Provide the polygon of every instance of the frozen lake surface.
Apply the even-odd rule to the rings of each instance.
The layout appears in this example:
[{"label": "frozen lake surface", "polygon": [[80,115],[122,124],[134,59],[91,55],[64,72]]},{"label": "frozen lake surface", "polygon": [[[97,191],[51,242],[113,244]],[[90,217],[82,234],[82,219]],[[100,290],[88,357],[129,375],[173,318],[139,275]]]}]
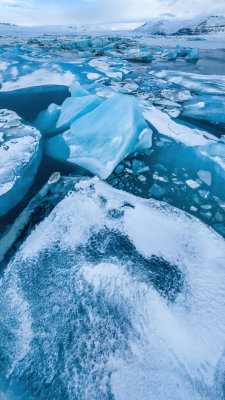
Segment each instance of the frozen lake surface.
[{"label": "frozen lake surface", "polygon": [[220,34],[197,37],[154,37],[122,32],[89,34],[11,27],[1,33],[0,46],[0,305],[0,398],[10,400],[140,400],[207,400],[220,400],[224,398],[225,345],[224,306],[225,284],[225,58],[224,36]]}]

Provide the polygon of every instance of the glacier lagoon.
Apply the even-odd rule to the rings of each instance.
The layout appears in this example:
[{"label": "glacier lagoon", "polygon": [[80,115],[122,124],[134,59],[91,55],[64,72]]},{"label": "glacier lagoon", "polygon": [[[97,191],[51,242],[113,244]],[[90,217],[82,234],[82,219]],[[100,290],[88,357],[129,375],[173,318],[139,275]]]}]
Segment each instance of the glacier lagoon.
[{"label": "glacier lagoon", "polygon": [[[224,395],[224,364],[225,332],[223,319],[224,311],[225,202],[224,181],[225,177],[224,126],[221,122],[222,110],[217,114],[212,109],[214,97],[224,108],[225,79],[221,67],[224,63],[221,50],[205,50],[207,38],[201,43],[182,38],[163,39],[168,45],[159,46],[156,38],[137,38],[134,33],[125,35],[108,33],[103,35],[37,34],[27,31],[15,39],[7,34],[0,38],[1,56],[0,71],[1,77],[0,102],[3,113],[14,113],[14,126],[2,126],[1,147],[8,165],[14,170],[15,159],[11,160],[9,142],[15,147],[24,136],[19,133],[15,121],[26,127],[25,141],[32,130],[38,139],[35,152],[37,160],[35,169],[31,169],[26,184],[27,167],[20,164],[18,176],[25,187],[14,195],[11,210],[1,208],[0,271],[0,394],[4,400],[55,399],[122,399],[222,399]],[[201,107],[194,113],[185,111],[197,104],[209,104],[209,112],[203,106],[204,118],[200,115]],[[8,172],[0,182],[0,188],[15,181]],[[213,75],[207,66],[208,58],[214,65]],[[24,159],[22,148],[17,155]]]}]

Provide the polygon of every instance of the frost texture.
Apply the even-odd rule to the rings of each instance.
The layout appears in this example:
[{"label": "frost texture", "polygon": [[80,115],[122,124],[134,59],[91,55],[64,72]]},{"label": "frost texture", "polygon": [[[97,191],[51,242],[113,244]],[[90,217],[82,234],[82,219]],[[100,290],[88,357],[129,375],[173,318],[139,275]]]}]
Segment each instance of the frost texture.
[{"label": "frost texture", "polygon": [[101,400],[174,399],[189,400],[222,399],[222,379],[217,372],[224,359],[224,294],[225,290],[224,267],[225,249],[224,240],[212,230],[196,219],[168,205],[154,201],[144,200],[116,190],[95,178],[76,182],[74,189],[61,201],[51,213],[30,235],[6,270],[1,280],[0,300],[2,307],[0,319],[1,372],[11,379],[11,388],[18,380],[23,394],[27,390],[35,398],[47,400],[58,399]]}]

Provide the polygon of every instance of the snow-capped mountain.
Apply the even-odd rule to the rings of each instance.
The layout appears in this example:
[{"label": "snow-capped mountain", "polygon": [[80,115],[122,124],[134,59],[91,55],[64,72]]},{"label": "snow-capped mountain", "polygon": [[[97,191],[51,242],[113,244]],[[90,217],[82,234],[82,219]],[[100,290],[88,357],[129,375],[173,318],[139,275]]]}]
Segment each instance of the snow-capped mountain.
[{"label": "snow-capped mountain", "polygon": [[191,23],[191,20],[187,22],[186,20],[164,19],[160,20],[156,19],[150,21],[145,23],[145,24],[135,30],[137,31],[154,35],[170,35],[174,33],[182,28],[188,24],[188,22]]},{"label": "snow-capped mountain", "polygon": [[136,31],[153,35],[195,35],[215,33],[221,32],[225,32],[225,17],[221,16],[211,16],[207,17],[202,17],[190,20],[172,19],[152,20],[146,23],[140,27],[136,29]]},{"label": "snow-capped mountain", "polygon": [[184,27],[180,28],[176,33],[176,34],[181,35],[191,35],[208,34],[212,33],[225,32],[225,17],[221,16],[211,16],[207,18],[206,18],[197,24],[194,23]]}]

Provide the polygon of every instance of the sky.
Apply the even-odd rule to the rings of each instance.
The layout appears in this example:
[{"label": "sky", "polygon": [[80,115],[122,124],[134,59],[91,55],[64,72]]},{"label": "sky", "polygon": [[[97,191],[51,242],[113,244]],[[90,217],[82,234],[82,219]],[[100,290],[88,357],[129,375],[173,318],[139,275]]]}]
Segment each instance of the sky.
[{"label": "sky", "polygon": [[23,25],[36,25],[69,24],[73,25],[80,23],[109,23],[118,22],[147,21],[148,19],[161,17],[166,18],[190,18],[202,15],[219,15],[225,15],[225,0],[0,0],[0,22],[8,22]]}]

